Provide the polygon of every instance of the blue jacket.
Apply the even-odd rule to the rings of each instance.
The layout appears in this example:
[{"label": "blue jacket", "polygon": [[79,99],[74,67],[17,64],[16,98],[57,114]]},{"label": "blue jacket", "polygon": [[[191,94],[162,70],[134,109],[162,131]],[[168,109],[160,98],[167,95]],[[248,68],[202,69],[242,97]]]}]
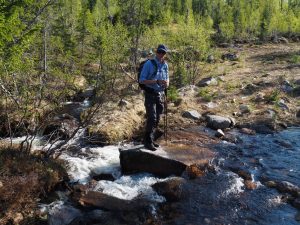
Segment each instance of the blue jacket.
[{"label": "blue jacket", "polygon": [[[168,69],[168,65],[166,62],[160,63],[156,57],[155,60],[157,64],[157,72],[154,76],[154,73],[156,68],[155,67],[149,59],[144,65],[140,76],[139,82],[141,82],[145,80],[168,80],[169,78]],[[154,89],[155,92],[159,92],[164,91],[165,88],[164,87],[157,84],[147,84],[146,86],[151,88]]]}]

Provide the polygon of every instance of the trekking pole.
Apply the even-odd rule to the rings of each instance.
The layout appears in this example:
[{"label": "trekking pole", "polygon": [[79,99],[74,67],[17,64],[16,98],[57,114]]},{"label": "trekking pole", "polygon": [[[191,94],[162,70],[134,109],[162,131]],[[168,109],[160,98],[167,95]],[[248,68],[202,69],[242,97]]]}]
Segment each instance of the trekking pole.
[{"label": "trekking pole", "polygon": [[164,125],[164,138],[167,145],[167,136],[168,128],[167,113],[168,109],[167,108],[167,89],[165,89],[165,97],[164,106],[165,110]]}]

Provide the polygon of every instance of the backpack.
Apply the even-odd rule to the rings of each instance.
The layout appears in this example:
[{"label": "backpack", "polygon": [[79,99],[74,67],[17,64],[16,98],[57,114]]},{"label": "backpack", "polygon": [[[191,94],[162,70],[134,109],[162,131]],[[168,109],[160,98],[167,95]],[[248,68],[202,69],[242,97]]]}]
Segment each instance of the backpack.
[{"label": "backpack", "polygon": [[142,61],[139,66],[138,70],[138,74],[137,79],[139,86],[142,90],[150,92],[153,92],[153,89],[148,87],[144,84],[139,83],[139,81],[143,67],[145,63],[149,60],[150,60],[153,65],[155,68],[155,70],[153,74],[148,78],[149,80],[154,77],[157,73],[157,67],[158,67],[156,62],[155,59],[147,59],[147,60]]}]

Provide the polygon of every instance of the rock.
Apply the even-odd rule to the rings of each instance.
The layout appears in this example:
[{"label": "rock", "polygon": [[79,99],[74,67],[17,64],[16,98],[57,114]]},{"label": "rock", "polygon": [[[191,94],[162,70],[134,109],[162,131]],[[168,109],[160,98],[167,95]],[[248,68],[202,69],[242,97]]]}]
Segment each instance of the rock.
[{"label": "rock", "polygon": [[2,182],[0,180],[0,188],[2,188],[4,186]]},{"label": "rock", "polygon": [[77,128],[78,127],[78,123],[76,119],[72,116],[68,114],[62,114],[61,116],[57,117],[56,116],[52,122],[51,122],[45,127],[43,132],[43,136],[49,136],[47,137],[51,140],[58,139],[68,139]]},{"label": "rock", "polygon": [[257,91],[259,87],[257,85],[253,84],[249,84],[247,85],[242,89],[242,93],[246,95],[250,95],[256,92],[257,92]]},{"label": "rock", "polygon": [[289,142],[282,140],[274,140],[274,143],[276,143],[283,147],[288,148],[292,148],[293,147],[292,144],[289,143]]},{"label": "rock", "polygon": [[247,128],[244,128],[240,129],[240,132],[244,134],[251,135],[255,135],[256,134],[255,130],[254,130]]},{"label": "rock", "polygon": [[215,59],[213,55],[208,55],[207,60],[208,63],[214,63],[215,61]]},{"label": "rock", "polygon": [[88,88],[84,90],[80,90],[73,98],[73,101],[77,102],[81,102],[85,100],[93,98],[96,94],[96,90],[93,88]]},{"label": "rock", "polygon": [[300,212],[298,212],[295,216],[295,220],[298,221],[300,221]]},{"label": "rock", "polygon": [[292,203],[292,205],[296,208],[300,209],[300,198],[299,197],[295,199],[294,199]]},{"label": "rock", "polygon": [[152,187],[157,193],[165,197],[167,201],[172,201],[170,202],[181,200],[184,195],[184,185],[186,182],[187,181],[183,178],[177,177],[173,177],[161,182],[155,183]]},{"label": "rock", "polygon": [[136,210],[136,209],[145,207],[147,205],[146,201],[140,199],[126,200],[117,198],[100,192],[92,191],[88,191],[86,192],[82,192],[78,199],[78,201],[82,206],[91,207],[95,207],[108,210],[115,211],[127,211]]},{"label": "rock", "polygon": [[299,108],[296,114],[296,117],[299,118],[300,118],[300,110]]},{"label": "rock", "polygon": [[254,101],[259,102],[261,102],[265,100],[265,94],[260,92],[261,93],[258,93],[255,97]]},{"label": "rock", "polygon": [[191,165],[187,166],[186,170],[187,174],[190,179],[194,179],[198,177],[202,177],[205,173],[205,171],[204,170],[200,168],[196,165],[192,164],[194,165]]},{"label": "rock", "polygon": [[56,205],[48,211],[48,224],[51,225],[64,224],[68,224],[76,218],[82,215],[80,210],[74,208],[70,206],[59,204],[61,205]]},{"label": "rock", "polygon": [[115,179],[112,174],[100,174],[96,175],[97,174],[91,176],[92,178],[93,179],[97,181],[103,180],[114,181]]},{"label": "rock", "polygon": [[288,39],[284,37],[279,37],[278,40],[278,42],[282,43],[287,44],[289,43]]},{"label": "rock", "polygon": [[118,104],[119,107],[123,109],[124,108],[128,107],[130,104],[129,102],[123,99],[121,99]]},{"label": "rock", "polygon": [[300,95],[300,86],[295,87],[292,91],[292,96],[295,97],[299,97]]},{"label": "rock", "polygon": [[220,138],[225,136],[224,132],[220,129],[219,128],[215,134],[215,137]]},{"label": "rock", "polygon": [[201,118],[201,115],[195,110],[191,110],[189,111],[185,111],[182,115],[183,117],[191,119],[197,120]]},{"label": "rock", "polygon": [[275,188],[276,186],[276,182],[274,181],[269,181],[265,182],[265,185],[270,188]]},{"label": "rock", "polygon": [[240,58],[239,57],[236,53],[226,53],[222,55],[222,58],[223,60],[236,61]]},{"label": "rock", "polygon": [[232,126],[232,122],[230,118],[221,116],[213,115],[208,115],[206,116],[207,126],[209,127],[216,130],[221,129],[223,130]]},{"label": "rock", "polygon": [[280,99],[278,103],[278,107],[279,106],[284,110],[285,110],[289,111],[289,107],[286,105],[284,100],[282,99]]},{"label": "rock", "polygon": [[127,174],[142,172],[146,172],[151,173],[160,177],[166,177],[171,175],[175,175],[180,176],[185,170],[187,166],[183,163],[178,161],[162,157],[154,154],[139,150],[133,149],[125,150],[120,151],[120,161],[122,173]]},{"label": "rock", "polygon": [[239,108],[242,114],[250,113],[250,111],[251,111],[249,106],[247,105],[240,105],[240,107]]},{"label": "rock", "polygon": [[281,192],[286,193],[288,193],[295,197],[300,197],[300,188],[297,186],[289,182],[285,181],[279,181],[281,182],[276,182],[276,189]]},{"label": "rock", "polygon": [[245,187],[249,190],[255,190],[257,188],[257,184],[254,182],[250,180],[246,180],[244,181]]},{"label": "rock", "polygon": [[207,78],[203,78],[203,79],[199,81],[198,85],[199,87],[214,86],[218,85],[218,81],[214,78],[213,77],[209,77]]},{"label": "rock", "polygon": [[275,131],[268,126],[264,124],[252,124],[251,126],[251,130],[252,129],[256,131],[256,133],[265,134],[273,134],[274,132]]}]

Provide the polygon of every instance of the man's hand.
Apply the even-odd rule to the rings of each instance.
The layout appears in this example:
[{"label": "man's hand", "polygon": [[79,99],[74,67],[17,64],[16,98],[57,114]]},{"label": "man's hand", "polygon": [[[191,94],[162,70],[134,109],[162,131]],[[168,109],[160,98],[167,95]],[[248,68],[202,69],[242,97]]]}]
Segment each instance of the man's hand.
[{"label": "man's hand", "polygon": [[165,87],[166,89],[169,85],[169,81],[167,80],[157,80],[157,83],[161,86]]}]

